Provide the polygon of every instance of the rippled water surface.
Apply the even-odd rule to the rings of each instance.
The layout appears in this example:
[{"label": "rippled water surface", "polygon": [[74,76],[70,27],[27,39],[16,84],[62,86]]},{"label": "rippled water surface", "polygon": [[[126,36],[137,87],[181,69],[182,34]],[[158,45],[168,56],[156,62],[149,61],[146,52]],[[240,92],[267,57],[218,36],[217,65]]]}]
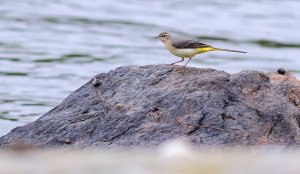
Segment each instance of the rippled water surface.
[{"label": "rippled water surface", "polygon": [[155,1],[127,0],[0,0],[0,125],[0,135],[4,134],[14,127],[34,120],[53,107],[57,105],[70,93],[87,81],[95,74],[108,71],[122,65],[138,65],[171,63],[178,60],[164,49],[161,43],[152,37],[163,31],[168,31],[179,36],[201,39],[203,42],[220,47],[231,48],[248,51],[248,54],[240,54],[220,52],[212,52],[198,56],[188,65],[196,67],[208,67],[233,72],[237,72],[244,69],[250,69],[266,71],[273,71],[283,66],[300,78],[300,33],[300,0],[249,0],[245,1],[237,0],[188,0],[184,1],[174,0]]}]

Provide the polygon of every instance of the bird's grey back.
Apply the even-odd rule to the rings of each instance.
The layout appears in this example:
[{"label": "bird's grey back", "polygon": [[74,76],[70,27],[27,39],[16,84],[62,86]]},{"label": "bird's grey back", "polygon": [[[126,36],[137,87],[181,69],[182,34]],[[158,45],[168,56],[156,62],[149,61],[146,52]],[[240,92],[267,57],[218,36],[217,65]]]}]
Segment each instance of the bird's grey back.
[{"label": "bird's grey back", "polygon": [[197,48],[210,47],[212,46],[202,43],[201,43],[196,40],[190,39],[191,40],[187,39],[186,39],[174,37],[171,39],[172,45],[176,48],[180,49],[193,48]]}]

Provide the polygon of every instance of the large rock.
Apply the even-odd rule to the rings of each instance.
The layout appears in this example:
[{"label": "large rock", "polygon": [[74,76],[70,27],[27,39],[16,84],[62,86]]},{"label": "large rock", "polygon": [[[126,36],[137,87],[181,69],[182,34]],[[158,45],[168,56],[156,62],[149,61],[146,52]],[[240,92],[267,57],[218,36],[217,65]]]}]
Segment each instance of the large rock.
[{"label": "large rock", "polygon": [[255,71],[243,71],[239,73],[232,74],[212,69],[184,68],[180,66],[161,65],[121,67],[107,73],[99,73],[96,77],[102,83],[96,87],[92,83],[93,79],[74,92],[59,105],[34,122],[14,129],[8,134],[0,138],[0,146],[4,147],[20,143],[44,147],[51,146],[69,146],[84,147],[88,146],[115,147],[138,145],[144,146],[157,145],[167,140],[178,138],[182,138],[196,145],[241,145],[274,144],[296,145],[300,144],[300,131],[299,127],[300,115],[300,82],[291,75],[268,74]]}]

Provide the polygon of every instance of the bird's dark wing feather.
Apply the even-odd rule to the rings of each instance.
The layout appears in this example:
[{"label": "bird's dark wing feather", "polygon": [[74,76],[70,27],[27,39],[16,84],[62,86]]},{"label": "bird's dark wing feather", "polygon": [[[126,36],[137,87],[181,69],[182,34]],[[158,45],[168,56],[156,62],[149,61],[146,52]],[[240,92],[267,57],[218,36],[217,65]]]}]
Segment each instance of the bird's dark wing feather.
[{"label": "bird's dark wing feather", "polygon": [[189,40],[177,39],[178,40],[173,40],[172,45],[173,46],[176,48],[180,49],[195,48],[211,47],[212,46],[202,43],[201,43],[197,41],[193,40]]}]

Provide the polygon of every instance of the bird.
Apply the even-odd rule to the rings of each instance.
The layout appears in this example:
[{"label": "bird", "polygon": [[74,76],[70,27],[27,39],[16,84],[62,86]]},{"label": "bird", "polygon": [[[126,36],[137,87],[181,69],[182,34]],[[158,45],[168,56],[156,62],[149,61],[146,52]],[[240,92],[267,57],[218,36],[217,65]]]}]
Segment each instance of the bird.
[{"label": "bird", "polygon": [[184,67],[188,64],[195,55],[211,51],[223,51],[241,53],[248,53],[244,51],[243,51],[219,48],[211,46],[212,45],[205,44],[193,39],[186,39],[173,37],[170,33],[166,32],[162,32],[157,36],[154,38],[159,38],[163,43],[167,50],[172,53],[172,54],[181,58],[182,59],[171,64],[172,65],[182,62],[183,62],[185,57],[190,59],[185,63]]}]

